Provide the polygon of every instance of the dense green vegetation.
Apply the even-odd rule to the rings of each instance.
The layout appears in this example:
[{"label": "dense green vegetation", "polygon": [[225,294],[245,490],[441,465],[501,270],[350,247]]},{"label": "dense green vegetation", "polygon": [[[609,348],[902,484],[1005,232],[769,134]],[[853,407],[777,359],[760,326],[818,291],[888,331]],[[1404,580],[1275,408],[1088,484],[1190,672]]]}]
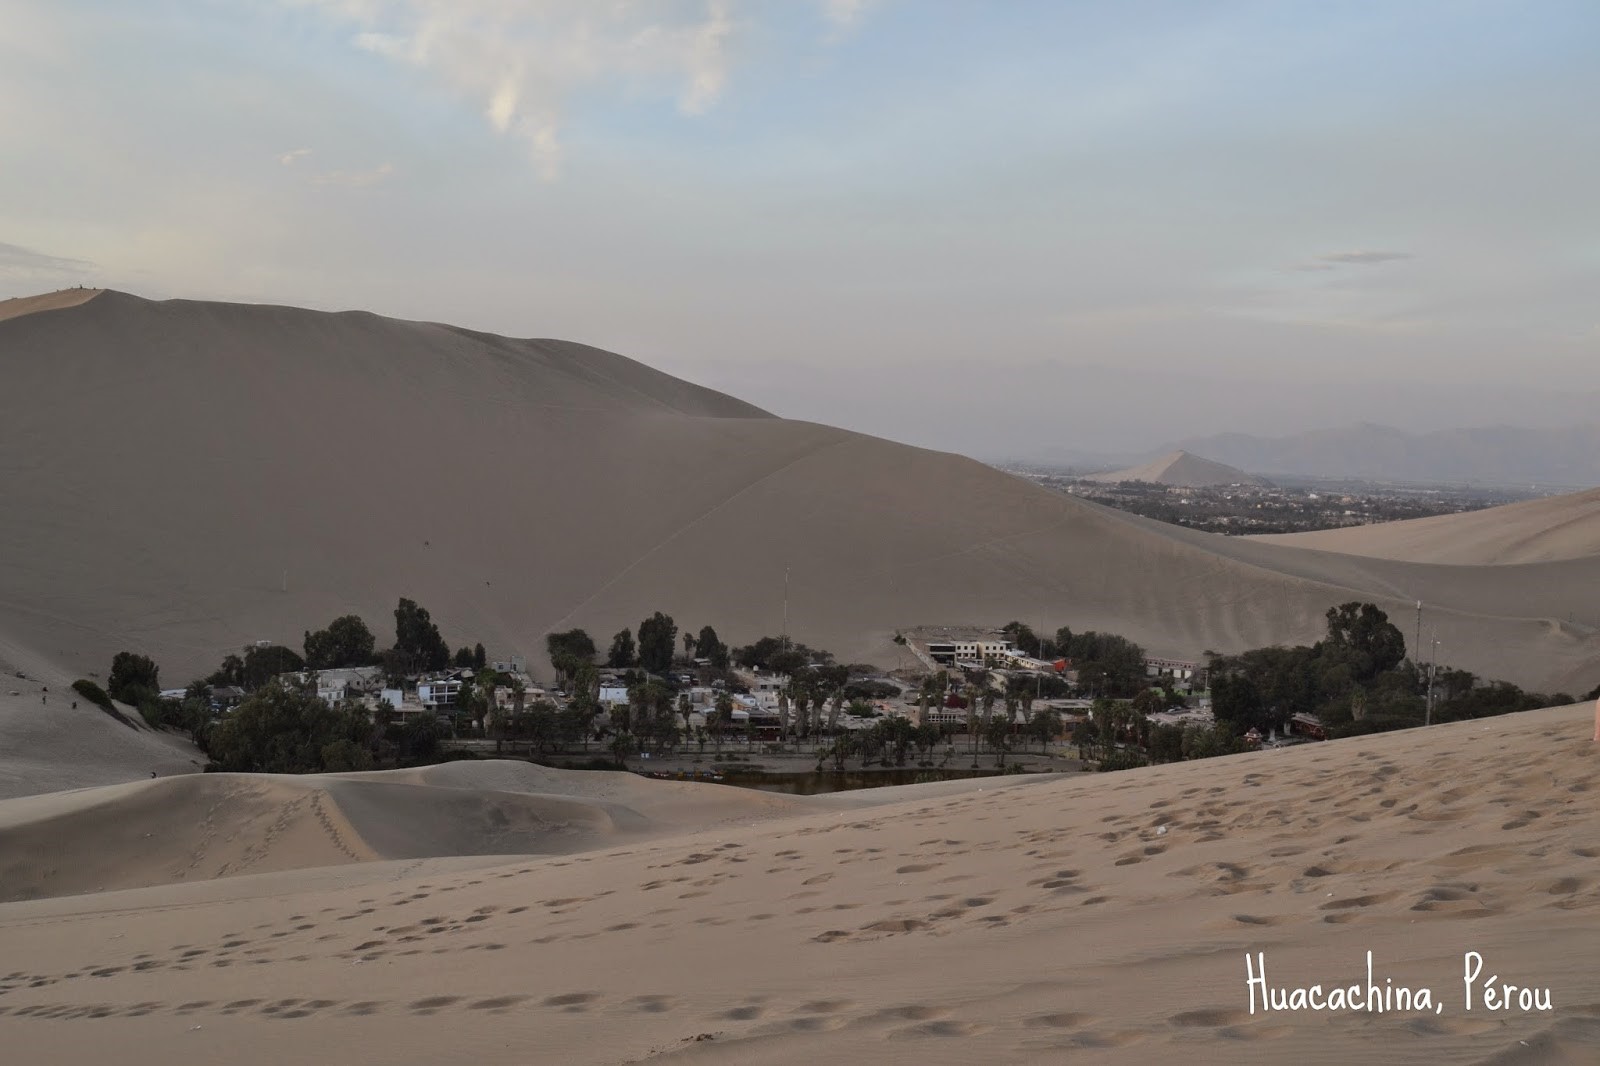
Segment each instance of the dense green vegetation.
[{"label": "dense green vegetation", "polygon": [[638,626],[638,664],[647,671],[654,673],[664,673],[670,669],[676,648],[677,626],[671,617],[657,611]]},{"label": "dense green vegetation", "polygon": [[1215,727],[1152,725],[1138,699],[1129,704],[1096,702],[1093,726],[1079,737],[1080,750],[1104,770],[1232,753],[1244,749],[1243,737],[1252,729],[1262,736],[1282,731],[1294,715],[1312,715],[1331,736],[1350,736],[1502,714],[1576,702],[1569,693],[1529,693],[1504,681],[1485,682],[1469,671],[1448,668],[1432,671],[1407,658],[1403,634],[1375,604],[1348,602],[1326,612],[1326,638],[1310,646],[1258,648],[1230,657],[1207,652],[1207,665]]},{"label": "dense green vegetation", "polygon": [[634,639],[630,629],[625,628],[614,635],[608,655],[607,665],[614,668],[628,668],[634,666],[637,662],[637,657]]},{"label": "dense green vegetation", "polygon": [[347,615],[336,619],[325,629],[314,632],[306,631],[303,643],[305,666],[311,670],[368,666],[375,662],[375,638],[362,619],[355,615]]},{"label": "dense green vegetation", "polygon": [[690,657],[700,657],[708,660],[714,670],[725,670],[729,667],[731,658],[728,646],[719,639],[715,629],[707,624],[701,630],[698,636],[687,650]]},{"label": "dense green vegetation", "polygon": [[216,771],[290,773],[360,770],[372,767],[371,744],[372,724],[365,713],[332,708],[312,694],[274,682],[258,690],[208,731],[202,746]]},{"label": "dense green vegetation", "polygon": [[1001,629],[1026,655],[1045,660],[1068,658],[1078,673],[1080,687],[1099,695],[1130,698],[1145,686],[1144,648],[1120,635],[1090,631],[1075,633],[1068,627],[1059,628],[1053,637],[1042,637],[1024,622],[1012,621]]},{"label": "dense green vegetation", "polygon": [[110,696],[98,685],[91,681],[83,679],[73,682],[72,687],[84,699],[109,713],[117,713]]},{"label": "dense green vegetation", "polygon": [[[1034,710],[1036,701],[1086,691],[1095,697],[1092,714],[1073,736],[1080,755],[1107,770],[1225,754],[1244,749],[1247,732],[1282,732],[1293,715],[1311,715],[1335,736],[1420,725],[1427,717],[1440,722],[1499,714],[1573,700],[1568,694],[1540,695],[1447,667],[1430,676],[1407,657],[1403,635],[1375,605],[1351,602],[1328,610],[1326,637],[1312,646],[1261,648],[1230,656],[1206,653],[1215,726],[1152,724],[1150,715],[1185,704],[1183,696],[1146,678],[1143,649],[1121,635],[1063,627],[1047,638],[1016,621],[1004,630],[1024,651],[1041,658],[1068,657],[1078,674],[1077,690],[1059,673],[936,672],[924,678],[920,694],[924,727],[900,716],[879,717],[870,702],[898,695],[898,685],[859,676],[871,667],[839,664],[829,653],[772,635],[731,651],[710,625],[681,634],[672,617],[656,612],[612,642],[607,661],[623,671],[627,702],[602,711],[596,644],[582,628],[549,635],[545,643],[559,682],[571,691],[564,705],[527,697],[520,677],[489,668],[483,644],[460,648],[454,659],[468,675],[458,698],[457,720],[482,724],[484,736],[542,755],[596,743],[619,764],[640,753],[671,753],[686,742],[720,749],[735,733],[732,662],[787,679],[777,703],[779,745],[815,751],[819,763],[903,766],[913,753],[928,767],[941,745],[943,766],[964,746],[974,768],[984,751],[1003,769],[1010,754],[1037,742],[1043,753],[1062,730],[1059,714]],[[145,656],[123,651],[113,661],[106,692],[87,680],[74,683],[78,694],[115,714],[113,699],[133,704],[151,725],[188,731],[218,769],[302,772],[407,764],[436,759],[453,725],[428,714],[401,720],[385,703],[374,714],[358,704],[331,706],[316,697],[314,671],[380,663],[391,682],[448,665],[453,658],[425,608],[401,598],[395,612],[395,644],[382,652],[362,618],[347,614],[304,636],[305,658],[282,645],[253,646],[174,699],[161,699],[158,666]],[[719,689],[702,727],[690,727],[690,698],[675,667]],[[250,693],[231,713],[219,716],[213,688],[225,684]],[[842,729],[842,720],[876,719],[869,728]],[[933,724],[927,711],[941,708],[945,724]],[[746,723],[741,738],[754,743],[754,726]]]},{"label": "dense green vegetation", "polygon": [[569,682],[575,677],[582,665],[591,663],[596,653],[596,648],[590,636],[582,629],[573,629],[565,632],[548,634],[546,643],[548,656],[559,679]]},{"label": "dense green vegetation", "polygon": [[428,611],[409,599],[401,598],[395,611],[396,638],[393,650],[403,665],[406,673],[444,669],[450,662],[450,653]]},{"label": "dense green vegetation", "polygon": [[106,688],[111,699],[135,706],[158,696],[160,690],[158,667],[149,657],[129,652],[120,652],[114,657]]},{"label": "dense green vegetation", "polygon": [[829,653],[812,649],[801,643],[782,637],[764,636],[749,645],[733,649],[731,656],[733,661],[748,669],[759,669],[777,673],[793,675],[794,671],[811,662],[831,662],[833,656]]},{"label": "dense green vegetation", "polygon": [[1327,637],[1313,646],[1259,648],[1233,657],[1207,654],[1214,713],[1241,733],[1251,728],[1280,731],[1293,714],[1313,714],[1336,736],[1355,735],[1441,722],[1475,718],[1573,702],[1571,695],[1528,693],[1506,682],[1485,682],[1470,672],[1446,667],[1433,674],[1433,708],[1429,716],[1429,671],[1407,657],[1403,634],[1377,606],[1351,602],[1327,611]]}]

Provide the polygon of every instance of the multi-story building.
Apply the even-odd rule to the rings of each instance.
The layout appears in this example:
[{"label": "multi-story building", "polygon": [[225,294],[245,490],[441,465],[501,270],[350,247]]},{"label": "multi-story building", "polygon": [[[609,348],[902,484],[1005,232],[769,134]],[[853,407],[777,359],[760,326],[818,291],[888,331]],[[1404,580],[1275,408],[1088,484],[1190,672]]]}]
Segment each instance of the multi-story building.
[{"label": "multi-story building", "polygon": [[1010,639],[989,639],[973,638],[929,641],[926,645],[928,655],[936,664],[944,666],[955,666],[961,663],[974,663],[983,664],[992,658],[1010,661],[1019,657],[1023,654]]},{"label": "multi-story building", "polygon": [[454,678],[444,678],[420,681],[417,687],[418,700],[423,707],[436,713],[453,711],[457,704],[463,685],[461,680]]}]

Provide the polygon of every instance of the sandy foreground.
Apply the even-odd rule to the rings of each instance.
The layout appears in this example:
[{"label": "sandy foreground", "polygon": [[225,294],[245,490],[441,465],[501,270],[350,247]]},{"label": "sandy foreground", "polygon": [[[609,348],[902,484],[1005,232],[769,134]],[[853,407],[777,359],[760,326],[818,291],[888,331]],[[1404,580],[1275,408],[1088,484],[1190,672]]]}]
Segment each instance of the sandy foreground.
[{"label": "sandy foreground", "polygon": [[[1590,741],[1592,707],[1577,707],[1119,774],[950,783],[808,799],[495,762],[313,779],[208,774],[0,802],[0,895],[86,893],[0,903],[0,1026],[11,1062],[129,1062],[575,1063],[1028,1062],[1591,1063],[1600,1058],[1600,927],[1596,926],[1600,753]],[[1366,984],[1365,952],[1373,951],[1377,984],[1429,989],[1442,1011],[1249,1013],[1245,955],[1261,952],[1273,986]],[[1504,982],[1549,990],[1550,1012],[1465,1010],[1463,972],[1469,950]],[[533,855],[477,854],[505,845]]]}]

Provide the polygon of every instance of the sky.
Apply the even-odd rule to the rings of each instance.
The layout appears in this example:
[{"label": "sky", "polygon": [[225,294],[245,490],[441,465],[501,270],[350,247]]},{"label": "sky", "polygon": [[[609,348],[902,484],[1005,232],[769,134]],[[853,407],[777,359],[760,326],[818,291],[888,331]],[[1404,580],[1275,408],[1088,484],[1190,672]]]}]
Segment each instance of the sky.
[{"label": "sky", "polygon": [[1083,452],[1129,455],[1216,431],[1278,433],[1371,420],[1421,431],[1462,425],[1600,422],[1600,8],[1593,0],[1357,2],[851,0],[19,0],[0,0],[0,298],[84,283],[143,295],[353,308],[522,336],[561,337],[606,347],[783,414],[991,459]]}]

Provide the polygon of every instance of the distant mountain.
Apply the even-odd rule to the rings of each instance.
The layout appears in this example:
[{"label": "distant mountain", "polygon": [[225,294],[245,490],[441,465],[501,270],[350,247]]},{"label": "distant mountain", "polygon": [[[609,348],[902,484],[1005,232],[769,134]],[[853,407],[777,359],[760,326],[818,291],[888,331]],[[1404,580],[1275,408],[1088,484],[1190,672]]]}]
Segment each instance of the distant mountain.
[{"label": "distant mountain", "polygon": [[1237,468],[1210,460],[1183,450],[1177,450],[1142,465],[1089,476],[1084,480],[1108,483],[1131,481],[1172,486],[1199,487],[1241,484],[1256,485],[1268,485],[1266,481]]},{"label": "distant mountain", "polygon": [[1568,488],[1600,487],[1600,424],[1556,428],[1480,427],[1412,434],[1389,426],[1361,424],[1345,428],[1317,430],[1276,438],[1229,433],[1185,441],[1178,447],[1212,456],[1215,460],[1270,475],[1291,475],[1417,482],[1474,482],[1507,485],[1545,485]]}]

